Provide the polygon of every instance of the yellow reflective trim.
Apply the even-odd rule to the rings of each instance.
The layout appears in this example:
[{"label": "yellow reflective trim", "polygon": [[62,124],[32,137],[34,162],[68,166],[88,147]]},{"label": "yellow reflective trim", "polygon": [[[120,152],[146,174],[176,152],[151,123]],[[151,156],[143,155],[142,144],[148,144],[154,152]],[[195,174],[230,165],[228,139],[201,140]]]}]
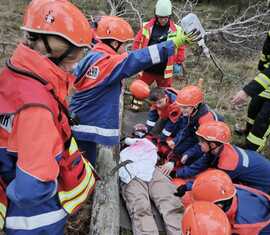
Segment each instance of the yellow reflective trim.
[{"label": "yellow reflective trim", "polygon": [[69,200],[70,200],[80,194],[87,186],[92,179],[94,179],[94,174],[93,176],[92,170],[89,164],[82,158],[84,162],[86,171],[86,176],[82,182],[76,187],[73,189],[69,191],[62,191],[58,192],[60,201],[63,202]]},{"label": "yellow reflective trim", "polygon": [[270,64],[270,63],[268,63],[264,64],[265,69],[266,68],[269,68]]},{"label": "yellow reflective trim", "polygon": [[86,200],[90,190],[93,186],[95,184],[95,180],[91,179],[90,184],[89,182],[88,186],[80,196],[75,198],[74,199],[67,202],[63,205],[63,207],[68,213],[72,213],[72,212],[75,208]]},{"label": "yellow reflective trim", "polygon": [[164,77],[165,79],[170,78],[173,76],[173,73],[167,73],[163,75],[165,76]]},{"label": "yellow reflective trim", "polygon": [[166,68],[166,70],[173,70],[173,65],[167,65]]},{"label": "yellow reflective trim", "polygon": [[3,218],[2,217],[1,215],[0,220],[0,229],[3,230],[4,226],[4,222],[5,222]]},{"label": "yellow reflective trim", "polygon": [[77,151],[78,151],[78,146],[75,139],[73,138],[75,137],[72,137],[69,149],[69,154],[71,155]]},{"label": "yellow reflective trim", "polygon": [[257,145],[260,146],[260,147],[265,145],[265,139],[260,138],[256,136],[250,132],[248,136],[247,135],[247,140],[248,140],[252,143]]},{"label": "yellow reflective trim", "polygon": [[3,203],[0,203],[0,212],[3,216],[4,217],[5,217],[7,208],[6,207]]},{"label": "yellow reflective trim", "polygon": [[264,98],[270,99],[270,91],[268,90],[266,90],[262,92],[258,95],[261,97],[265,97]]},{"label": "yellow reflective trim", "polygon": [[256,81],[260,84],[266,89],[270,86],[270,80],[267,76],[262,73],[260,73],[255,77],[255,81]]},{"label": "yellow reflective trim", "polygon": [[253,125],[255,121],[252,119],[248,117],[246,119],[247,123],[251,124],[252,125]]},{"label": "yellow reflective trim", "polygon": [[265,62],[266,60],[267,62],[266,57],[266,56],[262,53],[260,57],[260,60]]}]

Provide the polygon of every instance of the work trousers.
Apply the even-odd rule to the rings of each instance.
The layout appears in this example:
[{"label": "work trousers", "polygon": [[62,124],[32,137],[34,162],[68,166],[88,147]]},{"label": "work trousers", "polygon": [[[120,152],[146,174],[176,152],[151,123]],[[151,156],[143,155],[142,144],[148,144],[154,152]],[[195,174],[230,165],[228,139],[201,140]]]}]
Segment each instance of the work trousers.
[{"label": "work trousers", "polygon": [[157,226],[153,216],[150,200],[152,200],[162,217],[163,218],[167,235],[181,235],[181,213],[183,213],[183,208],[180,200],[181,199],[173,195],[176,191],[176,186],[172,184],[168,178],[162,174],[158,168],[156,168],[153,174],[152,180],[148,182],[143,181],[137,178],[132,179],[128,184],[122,184],[121,188],[122,190],[122,195],[126,203],[126,206],[130,216],[132,223],[133,235],[157,235],[159,234]]},{"label": "work trousers", "polygon": [[267,137],[269,136],[270,132],[270,100],[266,98],[258,96],[254,96],[250,102],[248,109],[247,128],[246,128],[248,132],[247,141],[247,148],[250,149],[260,152],[265,146],[267,141]]}]

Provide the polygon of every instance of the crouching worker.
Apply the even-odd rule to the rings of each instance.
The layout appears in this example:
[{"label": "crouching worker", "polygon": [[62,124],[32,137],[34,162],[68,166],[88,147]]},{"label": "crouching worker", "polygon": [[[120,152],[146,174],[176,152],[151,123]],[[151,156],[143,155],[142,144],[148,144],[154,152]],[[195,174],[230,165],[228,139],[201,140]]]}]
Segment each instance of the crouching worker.
[{"label": "crouching worker", "polygon": [[1,164],[0,175],[2,179],[0,195],[0,225],[2,226],[5,217],[5,234],[35,235],[48,234],[63,235],[65,222],[68,214],[75,212],[86,199],[95,186],[95,180],[89,163],[83,158],[78,150],[74,141],[71,137],[71,127],[72,121],[68,114],[65,99],[72,81],[73,77],[70,73],[74,64],[80,60],[86,47],[90,44],[92,37],[88,22],[80,10],[68,1],[42,1],[34,0],[29,4],[24,17],[23,30],[25,35],[24,42],[19,44],[0,75],[0,158]]},{"label": "crouching worker", "polygon": [[[180,90],[177,97],[176,102],[179,106],[181,111],[181,115],[177,121],[174,128],[176,129],[173,131],[177,133],[174,138],[167,141],[169,146],[178,157],[179,158],[175,160],[180,160],[182,164],[189,165],[191,164],[201,157],[203,154],[198,143],[198,139],[195,133],[199,126],[206,122],[214,120],[223,120],[223,117],[222,117],[208,107],[204,100],[204,94],[200,87],[193,85],[189,85]],[[162,171],[166,174],[170,173],[174,167],[174,162],[170,161],[161,167]]]},{"label": "crouching worker", "polygon": [[153,88],[150,92],[149,99],[152,104],[148,113],[148,119],[146,122],[147,127],[149,132],[156,126],[158,120],[159,122],[160,120],[160,129],[162,130],[160,134],[160,141],[165,142],[167,137],[169,137],[171,133],[170,130],[173,130],[175,122],[177,121],[180,115],[180,110],[179,106],[175,103],[177,95],[177,90],[176,90],[172,88]]},{"label": "crouching worker", "polygon": [[236,146],[230,144],[231,134],[230,128],[226,123],[215,121],[210,121],[212,122],[205,123],[200,126],[196,133],[199,138],[199,144],[205,155],[189,166],[185,166],[177,170],[176,175],[181,178],[190,178],[195,176],[208,168],[216,168],[225,171],[235,183],[241,183],[246,185],[268,193],[270,192],[270,161],[260,154],[254,151],[242,149]]},{"label": "crouching worker", "polygon": [[227,217],[225,213],[217,206],[212,203],[205,201],[197,201],[188,206],[184,213],[182,220],[182,235],[231,235],[231,226]]},{"label": "crouching worker", "polygon": [[195,201],[208,201],[213,203],[220,207],[226,214],[232,226],[232,234],[247,235],[266,235],[270,234],[270,196],[260,191],[246,186],[234,185],[229,177],[225,172],[217,170],[209,170],[209,171],[202,173],[194,182],[192,189],[192,196]]},{"label": "crouching worker", "polygon": [[143,137],[146,135],[147,129],[145,125],[141,124],[137,124],[134,128],[132,138],[126,138],[125,141],[128,146],[120,152],[120,163],[130,159],[132,162],[119,169],[119,174],[121,181],[122,194],[126,204],[132,222],[133,234],[137,235],[146,234],[157,235],[159,234],[157,226],[152,212],[150,199],[153,202],[162,216],[165,224],[166,233],[170,235],[178,235],[181,233],[180,226],[180,216],[183,211],[180,199],[174,195],[176,188],[167,177],[164,176],[155,165],[157,161],[157,150],[155,145],[150,141]]}]

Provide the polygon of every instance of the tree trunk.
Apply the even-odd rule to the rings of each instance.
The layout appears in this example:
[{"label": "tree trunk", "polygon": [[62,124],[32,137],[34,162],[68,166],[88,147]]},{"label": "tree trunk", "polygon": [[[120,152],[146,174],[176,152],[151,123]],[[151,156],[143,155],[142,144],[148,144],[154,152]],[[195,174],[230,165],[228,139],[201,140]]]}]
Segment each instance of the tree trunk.
[{"label": "tree trunk", "polygon": [[114,156],[116,151],[115,148],[111,148],[104,146],[100,146],[98,154],[97,163],[97,170],[99,175],[102,179],[98,181],[94,195],[92,209],[91,221],[90,228],[90,235],[106,235],[104,234],[113,235],[119,235],[119,197],[118,174],[111,176],[110,174],[111,170],[116,166],[116,160]]},{"label": "tree trunk", "polygon": [[[111,147],[99,145],[96,166],[97,164],[97,171],[101,179],[97,183],[93,199],[92,211],[90,227],[90,231],[89,235],[119,235],[120,229],[120,215],[119,196],[118,171],[113,176],[111,173],[112,169],[116,166],[119,160],[119,146]],[[120,125],[120,131],[122,126],[123,106],[123,94],[120,100],[120,110],[119,115]]]}]

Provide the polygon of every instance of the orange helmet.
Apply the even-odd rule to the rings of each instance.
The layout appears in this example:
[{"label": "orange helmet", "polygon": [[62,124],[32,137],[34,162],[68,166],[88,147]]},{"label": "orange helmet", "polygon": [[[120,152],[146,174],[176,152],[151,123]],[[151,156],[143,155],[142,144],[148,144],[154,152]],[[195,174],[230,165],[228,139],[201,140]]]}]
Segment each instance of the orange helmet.
[{"label": "orange helmet", "polygon": [[203,93],[199,87],[197,87],[199,86],[189,85],[180,90],[178,93],[176,101],[178,105],[185,106],[196,106],[201,103],[203,102],[204,97]]},{"label": "orange helmet", "polygon": [[208,141],[220,142],[221,143],[229,143],[231,139],[231,132],[229,127],[226,123],[219,121],[211,121],[201,124],[196,132],[197,135]]},{"label": "orange helmet", "polygon": [[192,195],[194,200],[197,201],[207,201],[215,203],[216,202],[227,200],[231,198],[235,195],[236,191],[236,189],[230,177],[224,172],[219,170],[215,170],[213,169],[202,173],[196,178],[192,187]]},{"label": "orange helmet", "polygon": [[182,221],[182,234],[185,235],[231,235],[231,226],[227,217],[225,213],[217,206],[212,203],[204,201],[197,201],[188,206],[184,213]]},{"label": "orange helmet", "polygon": [[41,34],[45,34],[56,35],[61,37],[67,40],[72,44],[78,47],[88,47],[92,40],[93,33],[86,18],[80,10],[75,6],[67,0],[33,0],[28,6],[25,13],[24,18],[23,26],[20,28],[26,31]]},{"label": "orange helmet", "polygon": [[125,42],[131,40],[133,40],[134,34],[132,28],[128,22],[122,18],[115,16],[102,16],[99,22],[96,30],[96,34],[99,39],[113,39],[121,42]]},{"label": "orange helmet", "polygon": [[135,79],[137,80],[134,80],[131,84],[129,88],[133,96],[138,99],[145,99],[149,96],[150,92],[150,89],[148,84],[147,84],[143,81],[139,79]]}]

